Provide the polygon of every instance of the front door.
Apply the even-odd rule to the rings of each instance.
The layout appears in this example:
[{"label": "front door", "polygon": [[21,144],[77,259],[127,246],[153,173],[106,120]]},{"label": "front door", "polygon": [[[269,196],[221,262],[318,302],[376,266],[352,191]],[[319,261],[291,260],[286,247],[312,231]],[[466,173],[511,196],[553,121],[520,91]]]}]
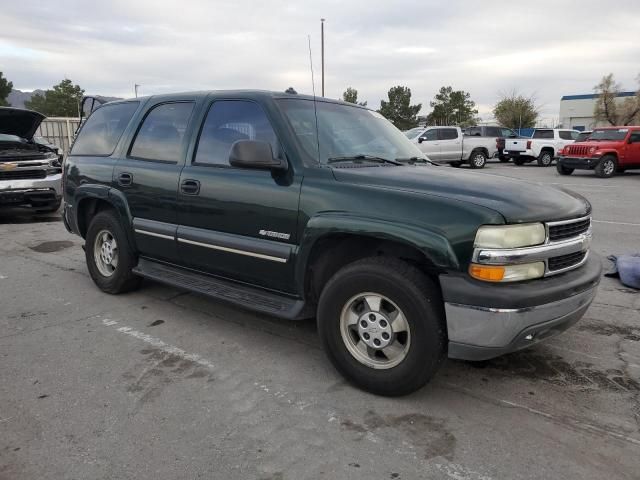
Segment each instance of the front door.
[{"label": "front door", "polygon": [[177,220],[178,185],[180,172],[183,167],[187,141],[188,124],[195,106],[194,101],[180,101],[156,104],[150,108],[142,119],[126,155],[118,161],[114,170],[113,183],[115,188],[124,193],[133,221],[136,245],[141,255],[179,264],[175,239]]},{"label": "front door", "polygon": [[623,166],[630,166],[632,165],[637,167],[640,166],[640,130],[638,131],[632,131],[629,137],[628,143],[625,150],[624,161],[622,162]]},{"label": "front door", "polygon": [[295,252],[298,205],[302,178],[293,172],[291,164],[286,172],[230,167],[229,155],[232,144],[239,140],[255,140],[269,142],[275,155],[286,158],[267,116],[259,103],[242,100],[214,100],[204,119],[192,157],[188,159],[180,177],[178,247],[182,260],[191,267],[208,273],[281,291],[294,292],[293,279],[293,257]]},{"label": "front door", "polygon": [[429,129],[421,134],[418,140],[418,148],[429,157],[432,161],[438,161],[441,156],[440,143],[438,137],[438,129]]}]

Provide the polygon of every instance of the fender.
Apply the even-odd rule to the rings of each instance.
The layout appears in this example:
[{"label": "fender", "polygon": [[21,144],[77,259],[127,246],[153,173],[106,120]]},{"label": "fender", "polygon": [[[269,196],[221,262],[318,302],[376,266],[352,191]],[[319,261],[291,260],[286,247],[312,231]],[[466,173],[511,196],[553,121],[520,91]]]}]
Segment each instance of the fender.
[{"label": "fender", "polygon": [[308,261],[313,248],[317,241],[330,234],[345,234],[362,235],[383,240],[392,240],[414,248],[422,252],[436,267],[446,270],[460,270],[460,265],[458,259],[445,235],[436,228],[427,228],[370,217],[358,216],[336,212],[329,212],[316,215],[308,221],[296,256],[295,277],[297,285],[304,285]]},{"label": "fender", "polygon": [[122,226],[127,236],[127,240],[131,248],[135,251],[138,251],[132,233],[132,219],[126,198],[123,193],[107,185],[93,184],[86,184],[78,186],[75,193],[75,205],[70,208],[74,211],[71,217],[75,225],[72,225],[72,229],[80,235],[80,230],[78,220],[78,213],[83,202],[92,199],[96,199],[106,202],[111,205],[117,213]]}]

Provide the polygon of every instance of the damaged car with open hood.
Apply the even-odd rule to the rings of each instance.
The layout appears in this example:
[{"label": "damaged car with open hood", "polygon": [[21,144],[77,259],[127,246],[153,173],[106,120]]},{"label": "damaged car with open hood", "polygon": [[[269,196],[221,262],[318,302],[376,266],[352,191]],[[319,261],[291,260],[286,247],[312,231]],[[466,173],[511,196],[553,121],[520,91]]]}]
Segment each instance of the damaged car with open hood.
[{"label": "damaged car with open hood", "polygon": [[54,212],[59,209],[62,199],[62,161],[56,147],[36,140],[34,136],[45,116],[35,111],[0,106],[0,208],[11,206],[29,207],[40,213]]}]

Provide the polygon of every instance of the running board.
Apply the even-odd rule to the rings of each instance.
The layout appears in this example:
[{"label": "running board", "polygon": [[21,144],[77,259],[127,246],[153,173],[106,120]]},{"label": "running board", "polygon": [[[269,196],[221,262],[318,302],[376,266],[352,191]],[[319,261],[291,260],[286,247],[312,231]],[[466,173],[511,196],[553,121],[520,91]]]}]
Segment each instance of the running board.
[{"label": "running board", "polygon": [[315,317],[312,309],[308,308],[303,300],[295,299],[274,293],[260,290],[256,288],[183,269],[179,267],[167,265],[140,257],[138,264],[133,270],[134,274],[162,283],[181,288],[258,312],[286,319],[295,320]]}]

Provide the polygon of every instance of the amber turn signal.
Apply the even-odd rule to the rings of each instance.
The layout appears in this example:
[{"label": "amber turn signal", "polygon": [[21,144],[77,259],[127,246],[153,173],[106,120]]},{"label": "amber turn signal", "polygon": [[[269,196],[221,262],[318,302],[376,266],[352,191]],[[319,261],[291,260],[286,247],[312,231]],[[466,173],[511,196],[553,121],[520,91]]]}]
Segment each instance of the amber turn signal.
[{"label": "amber turn signal", "polygon": [[471,264],[469,270],[470,275],[474,278],[485,281],[494,282],[499,282],[503,280],[505,272],[505,266],[489,266],[485,265]]}]

